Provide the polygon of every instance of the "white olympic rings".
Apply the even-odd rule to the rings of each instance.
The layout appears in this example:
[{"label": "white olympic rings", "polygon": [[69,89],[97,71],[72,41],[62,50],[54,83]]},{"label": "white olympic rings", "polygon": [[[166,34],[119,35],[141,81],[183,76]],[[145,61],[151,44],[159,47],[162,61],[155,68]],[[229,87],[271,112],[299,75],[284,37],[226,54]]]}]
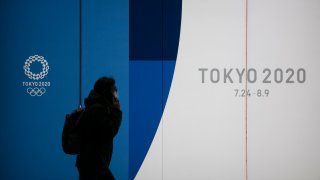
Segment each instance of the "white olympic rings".
[{"label": "white olympic rings", "polygon": [[40,88],[37,87],[33,88],[29,87],[28,89],[27,87],[27,93],[31,95],[32,96],[42,96],[46,91],[46,89],[42,87]]}]

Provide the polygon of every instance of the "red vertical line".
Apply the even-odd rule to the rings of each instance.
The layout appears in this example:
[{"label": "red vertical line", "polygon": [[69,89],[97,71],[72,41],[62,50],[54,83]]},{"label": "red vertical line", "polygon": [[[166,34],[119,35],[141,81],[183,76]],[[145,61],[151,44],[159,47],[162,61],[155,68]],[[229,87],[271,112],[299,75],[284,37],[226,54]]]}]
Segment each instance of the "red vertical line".
[{"label": "red vertical line", "polygon": [[248,35],[248,0],[245,0],[245,94],[246,92],[245,99],[245,179],[248,180],[248,99],[247,95],[248,89],[248,78],[247,80],[248,74]]}]

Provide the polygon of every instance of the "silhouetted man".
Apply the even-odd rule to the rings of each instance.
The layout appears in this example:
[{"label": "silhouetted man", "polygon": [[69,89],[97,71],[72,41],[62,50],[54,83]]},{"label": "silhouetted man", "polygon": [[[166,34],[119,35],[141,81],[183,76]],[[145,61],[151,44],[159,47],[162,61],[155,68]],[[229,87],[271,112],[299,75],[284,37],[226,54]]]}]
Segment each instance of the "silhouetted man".
[{"label": "silhouetted man", "polygon": [[109,180],[115,179],[109,168],[113,150],[113,139],[117,133],[121,124],[122,114],[116,88],[115,81],[113,78],[103,77],[96,81],[93,89],[85,100],[85,105],[86,107],[84,120],[80,123],[82,138],[81,149],[80,153],[77,157],[76,165],[79,172],[79,180]]}]

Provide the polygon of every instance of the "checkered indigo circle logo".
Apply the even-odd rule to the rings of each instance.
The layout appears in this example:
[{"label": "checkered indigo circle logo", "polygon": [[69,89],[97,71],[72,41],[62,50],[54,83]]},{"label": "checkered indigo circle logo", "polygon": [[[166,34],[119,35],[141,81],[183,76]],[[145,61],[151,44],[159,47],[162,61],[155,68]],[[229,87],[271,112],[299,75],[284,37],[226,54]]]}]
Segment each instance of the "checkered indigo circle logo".
[{"label": "checkered indigo circle logo", "polygon": [[[36,80],[42,79],[46,76],[48,75],[49,67],[48,63],[44,58],[43,56],[35,55],[34,56],[30,56],[25,62],[25,65],[23,67],[24,70],[26,75],[31,79]],[[42,66],[42,71],[39,73],[33,73],[30,68],[31,64],[35,62],[35,61],[40,62]]]}]

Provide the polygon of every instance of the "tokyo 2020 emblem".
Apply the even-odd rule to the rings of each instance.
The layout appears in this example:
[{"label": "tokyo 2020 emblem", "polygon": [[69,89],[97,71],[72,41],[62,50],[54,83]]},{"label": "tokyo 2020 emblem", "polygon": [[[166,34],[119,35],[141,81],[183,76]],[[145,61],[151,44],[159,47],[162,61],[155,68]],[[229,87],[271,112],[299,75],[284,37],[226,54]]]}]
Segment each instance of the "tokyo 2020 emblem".
[{"label": "tokyo 2020 emblem", "polygon": [[[23,81],[23,86],[27,87],[26,92],[31,96],[41,96],[47,92],[46,87],[50,86],[50,82],[40,82],[37,80],[41,80],[43,79],[48,75],[49,71],[49,65],[47,61],[43,56],[37,55],[32,55],[34,56],[29,56],[26,60],[23,67],[24,71],[24,74],[30,79],[34,81],[24,82]],[[40,63],[42,68],[41,72],[37,73],[36,73],[32,71],[31,66],[34,63]]]},{"label": "tokyo 2020 emblem", "polygon": [[[30,56],[25,62],[24,69],[25,73],[30,79],[37,80],[42,79],[46,76],[48,75],[49,67],[48,63],[44,58],[43,56],[35,55],[34,56]],[[31,64],[35,62],[37,62],[36,61],[41,63],[42,67],[42,72],[38,73],[33,73],[30,68]]]}]

